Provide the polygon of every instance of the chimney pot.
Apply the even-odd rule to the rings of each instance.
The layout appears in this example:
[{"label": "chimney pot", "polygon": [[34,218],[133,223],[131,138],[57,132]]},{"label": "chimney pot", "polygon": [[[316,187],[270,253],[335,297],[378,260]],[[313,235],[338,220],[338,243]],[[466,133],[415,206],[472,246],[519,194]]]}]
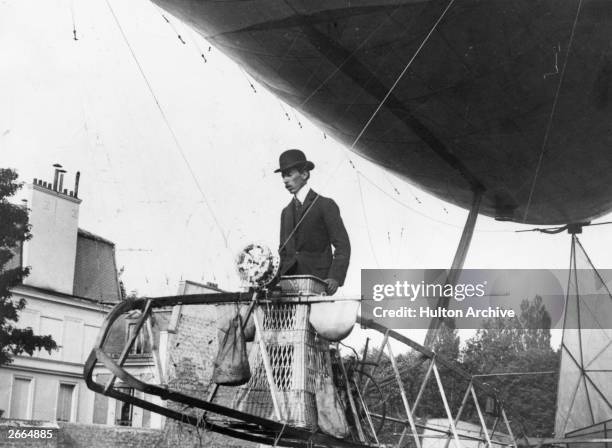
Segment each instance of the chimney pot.
[{"label": "chimney pot", "polygon": [[78,198],[78,194],[80,178],[80,171],[77,171],[75,178],[74,195],[75,198]]},{"label": "chimney pot", "polygon": [[57,164],[53,164],[54,168],[55,168],[54,173],[53,185],[52,189],[56,191],[57,189],[59,174],[59,172],[61,165]]},{"label": "chimney pot", "polygon": [[58,170],[59,176],[59,183],[57,186],[57,191],[61,193],[63,189],[64,174],[66,171],[67,170],[60,169]]}]

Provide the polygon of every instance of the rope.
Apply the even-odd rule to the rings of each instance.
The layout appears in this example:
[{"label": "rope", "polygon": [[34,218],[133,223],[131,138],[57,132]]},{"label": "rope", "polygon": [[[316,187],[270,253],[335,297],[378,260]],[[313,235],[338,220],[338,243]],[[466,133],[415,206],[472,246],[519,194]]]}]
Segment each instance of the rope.
[{"label": "rope", "polygon": [[[460,229],[464,228],[461,226],[446,222],[433,217],[421,212],[409,205],[399,199],[385,190],[360,172],[360,173],[364,180],[365,180],[382,193],[386,196],[391,199],[398,204],[414,213],[434,222],[450,227]],[[521,231],[505,230],[475,230],[476,233],[508,233],[519,232]]]},{"label": "rope", "polygon": [[595,223],[589,224],[590,226],[594,226],[605,225],[612,224],[612,221],[605,221],[607,222]]},{"label": "rope", "polygon": [[400,81],[412,64],[439,24],[443,19],[447,12],[453,4],[455,0],[450,0],[447,6],[421,43],[412,57],[408,62],[387,93],[374,112],[364,126],[352,144],[350,149],[353,149],[361,137],[365,132],[386,101]]},{"label": "rope", "polygon": [[575,29],[577,24],[582,4],[582,0],[580,0],[577,8],[576,13],[572,27],[566,56],[561,73],[559,82],[556,91],[550,115],[547,124],[541,149],[533,180],[531,186],[525,211],[523,218],[523,222],[526,221],[532,198],[537,180],[542,164],[548,139],[557,105],[560,92],[562,86],[569,57],[575,33]]},{"label": "rope", "polygon": [[392,13],[387,16],[386,20],[381,22],[379,26],[372,31],[350,54],[346,59],[331,72],[331,74],[326,77],[309,95],[299,106],[300,108],[304,106],[326,83],[338,73],[341,69],[373,36],[388,21],[391,20],[392,16],[400,9],[401,5],[394,9]]},{"label": "rope", "polygon": [[[393,91],[412,64],[433,33],[448,11],[454,2],[456,0],[450,0],[448,4],[425,37],[413,55],[379,104],[351,145],[349,149],[352,150]],[[311,204],[311,205],[304,213],[301,218],[295,226],[293,230],[284,242],[280,245],[279,251],[283,249],[295,232],[297,228],[312,208],[319,196],[317,195]],[[342,159],[331,173],[330,178],[333,176],[342,163]],[[354,169],[356,168],[349,157],[349,162]],[[345,60],[338,69],[347,61]],[[313,95],[311,94],[308,99]]]},{"label": "rope", "polygon": [[216,216],[196,176],[194,171],[185,154],[182,147],[149,81],[140,63],[137,58],[133,49],[109,1],[105,0],[108,7],[121,34],[125,43],[128,48],[135,63],[156,105],[165,124],[168,129],[177,149],[186,165],[189,172],[197,188],[223,239],[226,249],[228,246],[228,241],[224,230],[220,222]]},{"label": "rope", "polygon": [[192,42],[200,56],[206,64],[208,62],[203,50],[201,48],[197,41],[196,37],[192,29],[188,29],[189,34]]},{"label": "rope", "polygon": [[185,45],[186,43],[176,28],[166,16],[162,11],[161,8],[157,7],[160,12],[161,15],[165,22],[171,27],[173,31],[177,36],[177,37],[182,44]]},{"label": "rope", "polygon": [[[537,228],[522,230],[516,230],[515,233],[530,232],[539,232],[549,234],[555,234],[560,233],[565,230],[571,231],[572,224],[562,226],[545,228]],[[574,226],[587,227],[606,225],[612,224],[612,221],[604,221],[606,222],[594,223],[590,223],[588,222],[575,224]]]},{"label": "rope", "polygon": [[254,85],[243,68],[241,67],[243,66],[239,66],[239,67],[245,78],[249,84],[254,93],[257,93],[257,91]]}]

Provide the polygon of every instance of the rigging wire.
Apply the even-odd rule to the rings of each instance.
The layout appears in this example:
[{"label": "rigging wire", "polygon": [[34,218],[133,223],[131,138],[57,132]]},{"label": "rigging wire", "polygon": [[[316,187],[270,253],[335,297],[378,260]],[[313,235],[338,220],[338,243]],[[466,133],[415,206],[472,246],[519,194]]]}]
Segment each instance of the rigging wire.
[{"label": "rigging wire", "polygon": [[294,109],[293,114],[295,119],[300,129],[304,128],[297,114]]},{"label": "rigging wire", "polygon": [[[420,216],[421,216],[431,221],[450,227],[458,229],[462,229],[463,227],[455,224],[449,223],[423,213],[397,198],[396,196],[386,191],[380,186],[366,176],[360,171],[360,174],[364,180],[365,180],[382,193],[386,196],[391,199],[398,204]],[[513,233],[517,231],[512,230],[475,230],[475,232],[480,233]]]},{"label": "rigging wire", "polygon": [[443,221],[427,215],[419,211],[411,206],[400,200],[396,197],[383,189],[382,187],[378,185],[373,181],[361,173],[359,174],[369,183],[379,191],[391,199],[398,204],[407,209],[423,217],[440,224],[459,229],[463,227],[454,224],[448,223]]},{"label": "rigging wire", "polygon": [[[433,34],[439,24],[456,0],[450,0],[446,7],[431,28],[417,49],[386,94],[380,102],[351,145],[349,149],[352,150],[358,142],[378,113],[395,88],[399,83],[425,45]],[[282,250],[293,236],[296,230],[312,208],[312,204],[309,209],[305,211],[300,220],[297,222],[285,241],[280,246],[279,251]],[[331,178],[340,167],[344,160],[340,160],[336,167],[332,171],[329,177]],[[349,162],[354,169],[356,169],[350,158],[349,157]],[[318,196],[313,200],[313,204],[317,201]],[[342,63],[340,67],[350,58],[350,57]],[[301,105],[305,105],[304,101]],[[313,95],[311,94],[308,99]]]},{"label": "rigging wire", "polygon": [[[399,190],[391,180],[391,175],[386,171],[388,170],[383,170],[383,175],[384,177],[397,195],[397,196],[401,196],[401,194]],[[422,204],[421,200],[417,197],[417,195],[413,192],[411,188],[407,186],[407,188],[409,192],[414,198],[417,203]]]},{"label": "rigging wire", "polygon": [[73,35],[73,39],[74,41],[78,41],[77,34],[75,18],[74,9],[74,0],[71,0],[70,7],[71,12],[72,24],[73,30],[72,28]]},{"label": "rigging wire", "polygon": [[523,218],[523,222],[526,222],[529,210],[536,184],[542,164],[545,153],[547,143],[557,105],[565,75],[567,65],[572,47],[573,39],[574,41],[575,31],[582,5],[583,0],[580,0],[576,12],[572,27],[566,55],[555,94],[550,114],[548,120],[539,156],[531,186]]},{"label": "rigging wire", "polygon": [[249,84],[254,93],[258,93],[257,92],[256,88],[251,80],[248,76],[246,72],[242,67],[243,66],[239,65],[238,66]]},{"label": "rigging wire", "polygon": [[160,9],[160,13],[162,17],[165,21],[172,29],[181,43],[185,45],[186,43],[184,39],[183,39],[181,35],[173,24]]},{"label": "rigging wire", "polygon": [[612,221],[604,221],[606,222],[592,223],[587,222],[575,224],[568,224],[563,226],[559,226],[542,228],[536,228],[521,230],[516,230],[515,233],[534,232],[538,232],[550,234],[555,234],[560,233],[566,230],[570,231],[575,227],[588,227],[604,225],[612,224]]},{"label": "rigging wire", "polygon": [[209,62],[208,61],[203,51],[200,46],[197,42],[197,39],[195,33],[191,30],[189,30],[190,38],[204,62],[205,63]]},{"label": "rigging wire", "polygon": [[348,55],[344,61],[339,65],[317,86],[299,106],[300,108],[304,106],[326,83],[337,74],[348,61],[351,60],[356,53],[363,48],[368,41],[385,25],[387,21],[391,20],[394,14],[399,10],[402,5],[398,5],[391,13],[387,15],[386,19],[379,24],[352,52]]},{"label": "rigging wire", "polygon": [[450,0],[447,6],[432,27],[413,55],[397,78],[385,96],[381,101],[371,116],[353,142],[350,149],[353,149],[367,129],[380,110],[395,88],[399,83],[431,36],[432,36],[438,25],[443,19],[448,11],[454,3],[455,0]]},{"label": "rigging wire", "polygon": [[291,120],[290,116],[287,111],[283,105],[283,104],[281,100],[277,98],[277,99],[282,110],[284,114],[288,121],[292,121]]},{"label": "rigging wire", "polygon": [[108,7],[129,51],[151,95],[170,134],[181,157],[185,163],[188,170],[207,208],[213,219],[215,224],[223,239],[226,248],[228,248],[228,240],[224,229],[216,215],[204,191],[197,178],[195,172],[185,154],[181,144],[170,123],[151,85],[122,27],[111,5],[109,0],[105,0]]}]

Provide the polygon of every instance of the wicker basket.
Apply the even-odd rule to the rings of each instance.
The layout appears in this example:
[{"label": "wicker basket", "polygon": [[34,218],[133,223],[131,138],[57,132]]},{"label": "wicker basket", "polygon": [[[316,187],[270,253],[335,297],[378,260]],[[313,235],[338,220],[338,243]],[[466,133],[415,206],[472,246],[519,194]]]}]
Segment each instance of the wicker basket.
[{"label": "wicker basket", "polygon": [[287,296],[304,295],[325,295],[327,285],[323,280],[315,276],[309,275],[295,275],[291,276],[281,276],[279,284],[283,295]]},{"label": "wicker basket", "polygon": [[[320,376],[331,374],[331,368],[329,358],[329,342],[317,336],[308,321],[309,305],[297,304],[276,304],[260,308],[257,312],[263,328],[263,336],[269,356],[274,380],[278,393],[278,400],[282,415],[289,425],[313,430],[317,428],[316,390],[320,382]],[[251,353],[250,362],[252,376],[249,382],[237,391],[234,401],[235,409],[267,418],[276,419],[273,404],[260,350],[255,343]]]}]

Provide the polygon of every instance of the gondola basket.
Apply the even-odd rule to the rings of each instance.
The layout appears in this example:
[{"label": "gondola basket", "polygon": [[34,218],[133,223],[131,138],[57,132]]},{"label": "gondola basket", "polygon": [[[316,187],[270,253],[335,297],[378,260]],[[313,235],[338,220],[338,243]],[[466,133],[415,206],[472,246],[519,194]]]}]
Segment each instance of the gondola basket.
[{"label": "gondola basket", "polygon": [[[282,419],[293,426],[314,430],[317,426],[316,389],[322,386],[322,375],[332,375],[329,354],[329,342],[317,336],[309,321],[310,306],[306,304],[284,303],[277,303],[260,307],[257,311],[262,327],[263,339],[268,352],[275,386]],[[276,419],[273,403],[262,357],[258,345],[254,344],[249,360],[252,375],[250,381],[238,389],[234,401],[234,407],[238,410],[267,418]]]}]

